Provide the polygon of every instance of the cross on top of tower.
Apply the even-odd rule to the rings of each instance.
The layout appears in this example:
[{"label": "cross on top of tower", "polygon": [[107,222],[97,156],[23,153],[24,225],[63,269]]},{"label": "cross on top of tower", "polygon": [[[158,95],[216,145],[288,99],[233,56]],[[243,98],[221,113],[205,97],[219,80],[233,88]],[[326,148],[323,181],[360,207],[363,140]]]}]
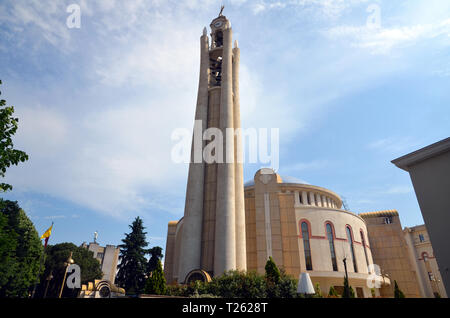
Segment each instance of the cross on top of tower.
[{"label": "cross on top of tower", "polygon": [[223,13],[222,15],[224,8],[224,4],[223,6],[222,4],[221,9],[218,16],[221,17],[219,16],[223,16]]}]

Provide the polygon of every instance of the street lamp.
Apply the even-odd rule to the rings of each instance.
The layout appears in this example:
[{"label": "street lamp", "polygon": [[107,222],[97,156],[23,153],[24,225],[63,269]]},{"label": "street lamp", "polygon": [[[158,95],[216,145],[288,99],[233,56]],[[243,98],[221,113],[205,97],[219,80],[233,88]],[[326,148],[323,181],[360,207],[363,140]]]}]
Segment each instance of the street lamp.
[{"label": "street lamp", "polygon": [[58,299],[59,298],[61,298],[63,289],[64,288],[64,284],[66,279],[67,271],[69,265],[74,263],[74,260],[72,258],[72,252],[70,252],[70,254],[66,262],[64,262],[65,270],[64,276],[61,287],[59,295]]},{"label": "street lamp", "polygon": [[47,281],[45,290],[43,298],[46,298],[47,293],[50,281],[50,280],[54,278],[52,274],[52,270],[47,277],[46,279]]}]

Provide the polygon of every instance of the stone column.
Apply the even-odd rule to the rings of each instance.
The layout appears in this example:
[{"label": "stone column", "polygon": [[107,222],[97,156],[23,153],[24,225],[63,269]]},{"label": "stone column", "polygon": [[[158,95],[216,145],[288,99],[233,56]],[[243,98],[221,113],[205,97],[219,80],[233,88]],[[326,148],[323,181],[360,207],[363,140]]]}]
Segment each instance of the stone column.
[{"label": "stone column", "polygon": [[294,191],[294,207],[299,207],[301,205],[300,200],[300,196],[299,191]]},{"label": "stone column", "polygon": [[309,193],[310,201],[310,205],[314,206],[316,205],[315,200],[315,196],[313,192],[309,192],[308,195]]},{"label": "stone column", "polygon": [[234,136],[235,150],[234,162],[235,161],[235,200],[236,244],[236,269],[241,270],[247,270],[246,239],[245,216],[244,193],[243,166],[243,156],[240,111],[239,80],[239,73],[240,51],[238,47],[237,41],[235,41],[235,46],[233,50],[233,66],[232,70],[233,82],[233,91],[234,95],[233,102],[234,106],[233,110],[235,134]]},{"label": "stone column", "polygon": [[194,133],[191,151],[191,162],[189,167],[184,216],[180,253],[180,261],[178,271],[178,281],[183,282],[190,271],[196,269],[200,269],[203,208],[203,200],[204,176],[205,166],[202,155],[204,144],[202,136],[207,124],[209,73],[209,44],[205,29],[200,40],[201,44],[201,55],[199,85],[196,110],[195,118]]},{"label": "stone column", "polygon": [[324,206],[322,204],[322,196],[320,194],[316,194],[316,200],[317,198],[316,203],[316,205],[320,207]]},{"label": "stone column", "polygon": [[327,197],[323,195],[321,196],[322,202],[322,206],[324,207],[328,207],[328,204]]},{"label": "stone column", "polygon": [[302,199],[303,205],[308,205],[307,193],[306,191],[302,191]]},{"label": "stone column", "polygon": [[214,276],[219,276],[228,270],[236,269],[236,240],[235,233],[236,229],[235,216],[235,185],[234,146],[234,134],[230,135],[226,135],[226,128],[233,128],[234,122],[233,112],[232,79],[232,30],[229,28],[223,30],[223,48],[222,71],[221,96],[220,113],[220,128],[223,134],[224,144],[224,163],[219,163],[217,167],[217,190],[216,213],[216,223],[214,261]]}]

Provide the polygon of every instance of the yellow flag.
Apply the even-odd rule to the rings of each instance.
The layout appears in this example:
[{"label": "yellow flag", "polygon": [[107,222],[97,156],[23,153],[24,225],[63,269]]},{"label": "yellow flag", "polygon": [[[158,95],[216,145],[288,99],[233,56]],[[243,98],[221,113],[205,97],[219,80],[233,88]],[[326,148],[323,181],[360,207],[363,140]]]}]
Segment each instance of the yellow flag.
[{"label": "yellow flag", "polygon": [[50,237],[53,225],[53,222],[52,225],[47,230],[40,238],[41,239],[48,238]]}]

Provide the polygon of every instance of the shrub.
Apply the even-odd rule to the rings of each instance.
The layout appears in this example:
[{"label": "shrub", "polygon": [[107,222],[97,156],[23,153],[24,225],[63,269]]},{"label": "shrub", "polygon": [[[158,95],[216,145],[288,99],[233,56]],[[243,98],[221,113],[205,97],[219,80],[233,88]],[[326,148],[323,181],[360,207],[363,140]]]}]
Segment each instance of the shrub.
[{"label": "shrub", "polygon": [[156,269],[152,271],[150,277],[147,279],[145,287],[145,293],[151,294],[160,295],[164,294],[166,289],[166,282],[164,276],[163,270],[162,269],[162,265],[160,260],[157,260],[157,262]]},{"label": "shrub", "polygon": [[328,297],[335,298],[341,297],[340,296],[335,289],[334,286],[331,286],[329,290]]},{"label": "shrub", "polygon": [[322,292],[320,286],[320,284],[318,283],[316,283],[315,290],[316,293],[315,293],[314,297],[319,298],[323,298]]}]

